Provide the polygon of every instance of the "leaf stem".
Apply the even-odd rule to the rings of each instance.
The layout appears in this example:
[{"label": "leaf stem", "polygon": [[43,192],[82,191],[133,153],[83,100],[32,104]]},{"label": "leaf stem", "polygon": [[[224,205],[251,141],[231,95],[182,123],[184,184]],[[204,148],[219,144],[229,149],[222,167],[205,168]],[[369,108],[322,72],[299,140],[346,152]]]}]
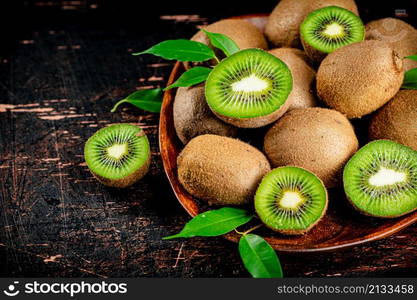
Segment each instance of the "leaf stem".
[{"label": "leaf stem", "polygon": [[128,102],[126,101],[128,100],[124,99],[122,100],[121,100],[114,105],[114,106],[111,110],[112,113],[116,111],[120,104],[121,105],[123,103]]},{"label": "leaf stem", "polygon": [[241,232],[236,229],[234,231],[239,234],[241,235],[245,235],[263,226],[263,224],[259,224],[243,232]]},{"label": "leaf stem", "polygon": [[215,61],[216,59],[217,64],[221,63],[220,62],[219,58],[215,55],[214,56]]}]

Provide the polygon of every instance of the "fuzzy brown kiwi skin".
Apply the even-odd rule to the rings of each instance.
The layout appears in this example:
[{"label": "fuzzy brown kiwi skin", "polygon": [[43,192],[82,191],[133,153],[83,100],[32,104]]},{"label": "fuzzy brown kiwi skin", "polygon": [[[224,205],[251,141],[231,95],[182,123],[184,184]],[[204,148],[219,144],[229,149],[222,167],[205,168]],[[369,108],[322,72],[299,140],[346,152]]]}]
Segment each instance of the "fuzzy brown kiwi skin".
[{"label": "fuzzy brown kiwi skin", "polygon": [[181,184],[191,195],[206,201],[211,205],[242,205],[250,203],[253,199],[257,187],[263,176],[270,171],[270,166],[268,161],[264,154],[252,146],[236,139],[209,134],[199,136],[191,140],[185,147],[178,157],[177,161],[178,165],[178,177]]},{"label": "fuzzy brown kiwi skin", "polygon": [[319,1],[315,0],[281,0],[272,12],[268,20],[265,30],[265,34],[273,46],[278,47],[293,47],[300,48],[301,46],[299,30],[300,25],[308,14],[317,9],[329,6],[338,6],[349,10],[358,15],[358,10],[354,0],[323,0]]},{"label": "fuzzy brown kiwi skin", "polygon": [[359,145],[358,140],[354,131],[353,127],[347,118],[337,111],[323,108],[313,107],[315,108],[296,109],[292,110],[287,113],[272,126],[265,135],[264,144],[264,151],[271,163],[273,167],[292,165],[303,168],[315,174],[322,180],[327,188],[335,187],[340,185],[342,181],[342,172],[345,164],[358,149]]},{"label": "fuzzy brown kiwi skin", "polygon": [[370,121],[369,132],[369,136],[371,140],[385,139],[392,140],[407,146],[417,151],[417,130],[416,126],[417,114],[417,90],[400,90],[395,96],[395,97],[384,106],[373,114]]},{"label": "fuzzy brown kiwi skin", "polygon": [[141,179],[146,175],[149,170],[150,162],[151,164],[151,155],[149,155],[148,158],[143,166],[135,171],[135,172],[123,178],[115,180],[105,178],[97,174],[90,170],[91,174],[101,183],[107,186],[111,187],[120,188],[124,188],[128,187],[132,185]]},{"label": "fuzzy brown kiwi skin", "polygon": [[293,48],[278,48],[268,51],[272,54],[283,61],[289,68],[292,74],[293,80],[293,88],[289,96],[287,101],[291,101],[288,110],[318,106],[318,100],[314,92],[315,86],[315,78],[316,72],[309,66],[309,59],[304,52],[299,49]]},{"label": "fuzzy brown kiwi skin", "polygon": [[317,92],[320,99],[328,106],[343,113],[349,118],[359,118],[372,112],[383,106],[387,102],[398,92],[402,84],[404,71],[402,60],[396,52],[385,42],[372,40],[355,43],[342,47],[329,54],[322,62],[318,70],[316,78]]},{"label": "fuzzy brown kiwi skin", "polygon": [[326,57],[328,53],[326,53],[319,51],[311,46],[302,38],[301,37],[301,41],[303,48],[307,55],[313,61],[315,66],[318,66],[322,60]]},{"label": "fuzzy brown kiwi skin", "polygon": [[[366,31],[366,40],[378,40],[387,42],[398,53],[400,57],[404,57],[415,54],[417,53],[417,30],[409,24],[399,19],[393,18],[383,18],[367,23],[365,27]],[[417,62],[409,59],[404,59],[404,70],[406,71],[413,68],[417,68]]]},{"label": "fuzzy brown kiwi skin", "polygon": [[[326,197],[326,203],[321,215],[316,221],[307,228],[303,230],[278,230],[267,225],[268,224],[263,224],[267,227],[274,231],[281,233],[281,234],[294,236],[299,235],[303,235],[307,233],[321,221],[325,215],[328,208],[328,193],[326,188],[325,187]],[[324,185],[323,181],[319,178],[317,177],[323,185]]]},{"label": "fuzzy brown kiwi skin", "polygon": [[[205,31],[223,34],[232,39],[238,46],[241,50],[251,48],[267,49],[268,47],[266,39],[260,30],[254,25],[245,20],[235,19],[224,19],[211,24],[203,28]],[[205,33],[199,30],[190,40],[203,43],[211,47],[209,39]],[[216,61],[214,60],[208,63],[191,63],[185,62],[184,65],[187,69],[195,65],[215,65]],[[212,47],[215,52],[217,57],[224,58],[224,53],[219,49]]]},{"label": "fuzzy brown kiwi skin", "polygon": [[208,106],[205,98],[204,89],[204,84],[188,88],[184,87],[178,88],[174,101],[173,110],[174,126],[178,137],[184,144],[188,143],[191,139],[199,135],[206,134],[213,134],[232,137],[237,136],[237,128],[222,121],[214,115]]}]

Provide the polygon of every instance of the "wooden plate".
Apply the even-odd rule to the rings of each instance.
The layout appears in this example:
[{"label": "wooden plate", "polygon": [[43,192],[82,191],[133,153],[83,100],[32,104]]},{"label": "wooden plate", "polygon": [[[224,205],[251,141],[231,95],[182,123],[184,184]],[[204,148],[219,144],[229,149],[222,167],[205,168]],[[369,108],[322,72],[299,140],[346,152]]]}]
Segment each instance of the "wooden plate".
[{"label": "wooden plate", "polygon": [[[312,252],[336,250],[387,237],[412,224],[417,222],[417,212],[399,218],[384,220],[363,216],[356,212],[348,203],[342,190],[331,190],[328,212],[321,222],[308,233],[302,236],[292,237],[284,236],[267,229],[258,229],[257,233],[261,235],[277,250],[291,252]],[[164,168],[173,190],[180,203],[190,215],[194,216],[208,209],[207,205],[194,198],[180,185],[177,175],[177,157],[183,147],[175,132],[173,120],[173,105],[176,89],[165,92],[160,118],[159,133],[160,149]],[[263,30],[267,16],[251,15],[240,17],[251,22]],[[184,70],[182,64],[177,62],[170,76],[168,85],[172,84]],[[224,236],[229,240],[237,242],[240,235],[231,233]]]}]

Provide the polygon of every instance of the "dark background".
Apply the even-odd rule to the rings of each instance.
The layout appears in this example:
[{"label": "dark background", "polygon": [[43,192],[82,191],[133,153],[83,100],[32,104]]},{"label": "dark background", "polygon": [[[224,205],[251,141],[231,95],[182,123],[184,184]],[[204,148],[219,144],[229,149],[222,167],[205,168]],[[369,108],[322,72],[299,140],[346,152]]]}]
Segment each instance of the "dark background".
[{"label": "dark background", "polygon": [[[115,101],[143,86],[164,86],[174,63],[148,56],[134,57],[129,53],[144,49],[160,41],[172,38],[188,38],[197,31],[196,26],[230,16],[255,13],[270,13],[277,1],[130,1],[64,1],[40,0],[36,1],[2,1],[1,15],[0,78],[0,276],[11,277],[59,276],[64,277],[84,276],[111,277],[244,277],[249,276],[240,263],[236,245],[221,238],[197,238],[189,240],[161,241],[161,237],[177,232],[189,218],[176,200],[167,182],[159,156],[157,142],[158,116],[127,107],[115,114],[109,112]],[[340,251],[321,254],[293,255],[279,253],[286,275],[291,277],[390,276],[416,277],[417,259],[417,226],[412,226],[401,232],[384,240]],[[92,178],[83,162],[82,151],[85,140],[99,128],[114,122],[135,122],[144,128],[150,139],[154,156],[150,173],[138,184],[124,191],[105,188]],[[393,1],[388,4],[377,1],[357,1],[364,22],[373,19],[395,15],[395,9],[405,9],[409,15],[407,21],[417,26],[417,1]]]}]

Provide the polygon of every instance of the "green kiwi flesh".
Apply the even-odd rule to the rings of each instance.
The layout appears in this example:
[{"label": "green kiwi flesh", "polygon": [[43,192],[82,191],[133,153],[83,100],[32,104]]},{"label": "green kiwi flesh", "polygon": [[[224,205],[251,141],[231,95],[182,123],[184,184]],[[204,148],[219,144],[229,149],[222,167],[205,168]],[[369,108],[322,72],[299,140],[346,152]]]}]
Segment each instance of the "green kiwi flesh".
[{"label": "green kiwi flesh", "polygon": [[286,234],[293,235],[302,234],[308,231],[312,228],[319,222],[326,212],[328,201],[327,191],[322,182],[316,175],[304,169],[290,166],[275,168],[263,178],[256,192],[255,199],[255,209],[262,222],[268,227],[276,231]]},{"label": "green kiwi flesh", "polygon": [[329,6],[314,11],[309,14],[300,26],[300,34],[303,46],[308,56],[312,58],[315,61],[321,61],[326,55],[343,46],[361,41],[365,38],[365,28],[360,18],[349,10],[335,6]]},{"label": "green kiwi flesh", "polygon": [[115,124],[99,130],[87,140],[84,150],[85,161],[92,174],[102,183],[108,186],[123,188],[131,185],[143,177],[147,172],[149,168],[151,155],[149,142],[144,132],[140,127],[129,124]]},{"label": "green kiwi flesh", "polygon": [[363,147],[349,160],[344,169],[343,179],[345,192],[349,200],[358,211],[364,214],[371,216],[385,218],[391,218],[400,216],[411,212],[417,209],[417,152],[401,144],[387,140],[378,140],[369,143]]},{"label": "green kiwi flesh", "polygon": [[290,71],[286,64],[274,56],[262,50],[256,49],[247,49],[238,52],[225,59],[216,66],[210,74],[206,82],[205,94],[207,102],[211,110],[222,120],[238,127],[247,128],[254,128],[264,126],[275,121],[287,110],[290,104],[287,100],[292,88],[292,76]]}]

